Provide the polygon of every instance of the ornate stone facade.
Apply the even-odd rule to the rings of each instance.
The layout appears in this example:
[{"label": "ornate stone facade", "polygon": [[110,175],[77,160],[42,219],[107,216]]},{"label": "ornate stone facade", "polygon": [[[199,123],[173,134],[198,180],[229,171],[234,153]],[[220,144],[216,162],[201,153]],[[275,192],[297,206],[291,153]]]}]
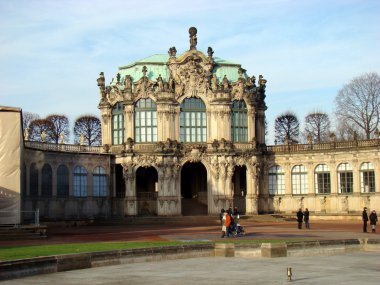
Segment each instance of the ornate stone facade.
[{"label": "ornate stone facade", "polygon": [[[373,209],[380,208],[380,195],[378,179],[380,171],[379,150],[380,142],[378,138],[365,141],[337,142],[333,136],[328,143],[289,144],[274,146],[265,146],[266,81],[262,75],[250,77],[240,65],[214,57],[214,50],[210,46],[205,54],[197,50],[197,30],[190,27],[190,49],[179,55],[175,47],[170,47],[167,55],[156,55],[120,68],[110,85],[106,87],[104,74],[100,73],[98,80],[102,129],[102,147],[92,148],[84,146],[54,145],[43,143],[26,142],[26,177],[30,177],[29,169],[33,163],[49,163],[53,169],[53,197],[29,198],[30,186],[25,187],[24,209],[30,210],[39,205],[47,216],[59,218],[67,217],[155,215],[218,214],[222,208],[236,206],[247,215],[262,213],[290,213],[306,207],[313,213],[342,216],[359,213],[364,206]],[[101,164],[108,178],[108,194],[102,198],[91,196],[92,184],[88,183],[89,197],[73,197],[71,189],[68,199],[55,199],[57,183],[56,167],[63,161],[68,164],[70,171],[70,190],[73,186],[72,168],[78,163],[89,169]],[[191,104],[188,118],[184,111],[186,99],[197,99],[197,106]],[[237,117],[241,119],[240,126],[233,125]],[[241,131],[245,136],[236,136]]]}]

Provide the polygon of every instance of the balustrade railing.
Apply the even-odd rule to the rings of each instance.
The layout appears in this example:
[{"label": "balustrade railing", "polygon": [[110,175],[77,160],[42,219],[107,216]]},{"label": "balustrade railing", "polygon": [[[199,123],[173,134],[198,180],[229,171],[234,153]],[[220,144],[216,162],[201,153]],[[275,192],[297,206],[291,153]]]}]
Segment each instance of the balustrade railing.
[{"label": "balustrade railing", "polygon": [[25,147],[41,150],[52,151],[72,152],[93,153],[99,153],[103,152],[103,148],[100,146],[94,146],[66,144],[58,144],[42,142],[32,141],[25,141]]},{"label": "balustrade railing", "polygon": [[[334,141],[321,143],[303,144],[291,144],[275,145],[260,147],[259,150],[272,153],[295,152],[312,151],[310,150],[318,151],[340,149],[365,148],[368,147],[380,147],[380,139],[371,139],[369,140],[339,141]],[[47,143],[34,141],[25,141],[25,145],[26,147],[40,150],[70,152],[89,153],[105,153],[106,149],[102,146],[92,146],[80,145]],[[133,152],[152,153],[158,151],[158,147],[156,143],[149,144],[134,144],[131,149]],[[252,149],[252,143],[235,143],[231,149],[232,150],[243,151]],[[124,149],[124,145],[116,145],[110,148],[111,153],[121,153]],[[210,144],[203,143],[204,147],[210,151],[221,151],[220,146],[215,148]],[[184,145],[185,149],[191,147],[191,144],[185,144]],[[202,144],[197,144],[198,148]]]}]

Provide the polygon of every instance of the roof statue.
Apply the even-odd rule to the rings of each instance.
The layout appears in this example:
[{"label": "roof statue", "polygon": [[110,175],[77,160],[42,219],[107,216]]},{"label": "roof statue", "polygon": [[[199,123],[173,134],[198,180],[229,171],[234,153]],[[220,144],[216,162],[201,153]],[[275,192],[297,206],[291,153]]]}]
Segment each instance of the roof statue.
[{"label": "roof statue", "polygon": [[189,30],[190,38],[190,50],[196,50],[197,40],[197,35],[196,37],[197,31],[197,29],[195,27],[191,27]]}]

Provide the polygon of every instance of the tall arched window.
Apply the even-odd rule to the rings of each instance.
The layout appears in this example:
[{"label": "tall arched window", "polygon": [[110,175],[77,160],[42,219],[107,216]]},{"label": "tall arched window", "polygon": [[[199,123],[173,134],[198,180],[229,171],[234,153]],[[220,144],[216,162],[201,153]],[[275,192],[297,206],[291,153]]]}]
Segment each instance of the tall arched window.
[{"label": "tall arched window", "polygon": [[272,195],[281,195],[285,194],[285,178],[284,173],[281,167],[282,166],[274,165],[269,170],[268,176],[269,182],[268,187],[269,185],[269,194]]},{"label": "tall arched window", "polygon": [[123,105],[120,101],[114,105],[114,106],[112,110],[112,144],[116,145],[125,143],[124,142],[124,116]]},{"label": "tall arched window", "polygon": [[348,163],[340,163],[338,167],[338,189],[339,193],[352,193],[353,191],[353,177],[352,166]]},{"label": "tall arched window", "polygon": [[231,107],[231,131],[232,141],[235,142],[247,142],[248,140],[248,133],[247,112],[247,108],[245,103],[244,100],[234,100]]},{"label": "tall arched window", "polygon": [[95,168],[93,174],[93,196],[96,197],[103,197],[107,196],[107,176],[104,168],[99,166]]},{"label": "tall arched window", "polygon": [[315,169],[315,190],[317,194],[322,194],[331,193],[330,170],[327,164],[319,164]]},{"label": "tall arched window", "polygon": [[30,174],[29,172],[30,178],[29,182],[30,196],[33,197],[38,197],[38,191],[39,175],[38,170],[35,163],[32,163],[30,166]]},{"label": "tall arched window", "polygon": [[73,176],[74,182],[73,180],[74,196],[77,197],[87,197],[87,171],[84,167],[80,166],[76,166],[74,169],[74,178]]},{"label": "tall arched window", "polygon": [[180,122],[180,138],[181,142],[206,142],[207,129],[206,124],[206,109],[205,105],[201,99],[197,98],[187,98],[182,101],[181,105]]},{"label": "tall arched window", "polygon": [[307,171],[304,165],[297,165],[293,167],[292,172],[292,193],[295,194],[307,194],[308,192],[308,186]]},{"label": "tall arched window", "polygon": [[361,193],[374,193],[375,191],[375,175],[374,168],[371,162],[366,162],[361,165],[360,172]]},{"label": "tall arched window", "polygon": [[57,170],[57,196],[62,198],[63,197],[68,197],[69,195],[69,172],[68,168],[64,165],[60,165]]},{"label": "tall arched window", "polygon": [[157,110],[156,103],[152,99],[148,98],[149,99],[141,99],[136,103],[135,108],[135,143],[144,142],[157,142],[157,120],[156,116]]},{"label": "tall arched window", "polygon": [[42,196],[47,197],[51,197],[52,195],[52,169],[50,165],[49,164],[45,164],[42,169],[42,175],[41,192]]}]

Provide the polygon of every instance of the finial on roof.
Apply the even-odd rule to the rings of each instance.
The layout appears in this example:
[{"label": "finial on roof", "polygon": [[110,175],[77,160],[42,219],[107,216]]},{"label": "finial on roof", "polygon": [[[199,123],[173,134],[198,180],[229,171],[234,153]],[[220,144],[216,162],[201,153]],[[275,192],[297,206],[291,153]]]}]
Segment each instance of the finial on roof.
[{"label": "finial on roof", "polygon": [[207,52],[209,57],[212,58],[214,52],[212,48],[210,47],[209,46]]},{"label": "finial on roof", "polygon": [[147,72],[147,67],[144,65],[142,69],[142,72],[145,77]]},{"label": "finial on roof", "polygon": [[196,50],[197,40],[197,35],[196,37],[197,31],[197,29],[195,27],[191,27],[189,28],[190,46],[190,50]]}]

